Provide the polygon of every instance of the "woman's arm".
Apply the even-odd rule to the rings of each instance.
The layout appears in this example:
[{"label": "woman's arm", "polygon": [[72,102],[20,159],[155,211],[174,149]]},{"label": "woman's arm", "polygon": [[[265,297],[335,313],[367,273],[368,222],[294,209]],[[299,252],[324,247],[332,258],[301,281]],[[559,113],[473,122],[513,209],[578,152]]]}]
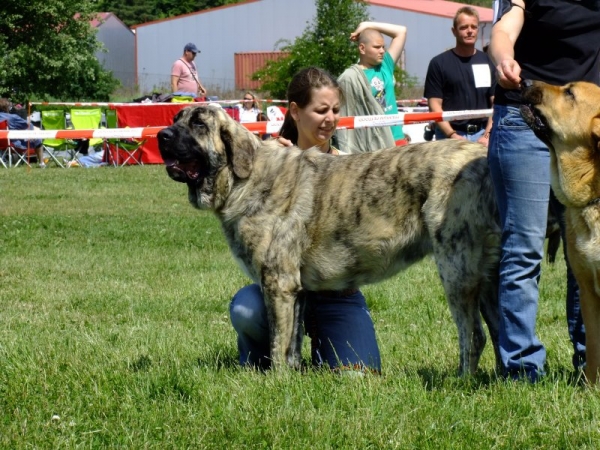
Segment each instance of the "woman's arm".
[{"label": "woman's arm", "polygon": [[517,89],[521,80],[520,75],[521,69],[518,63],[514,59],[514,46],[523,26],[525,17],[525,5],[524,0],[512,0],[513,7],[506,13],[493,26],[491,34],[491,43],[488,51],[491,58],[497,69],[497,82],[503,87],[507,89]]}]

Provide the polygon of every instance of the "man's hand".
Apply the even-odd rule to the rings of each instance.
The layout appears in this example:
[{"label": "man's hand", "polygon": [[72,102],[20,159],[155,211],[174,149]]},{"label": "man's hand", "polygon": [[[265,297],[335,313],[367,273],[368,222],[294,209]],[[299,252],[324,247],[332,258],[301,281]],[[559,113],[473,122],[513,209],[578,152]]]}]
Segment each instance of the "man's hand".
[{"label": "man's hand", "polygon": [[504,59],[498,64],[497,69],[497,81],[503,88],[508,89],[518,89],[520,85],[521,78],[520,76],[521,68],[519,64],[513,59]]}]

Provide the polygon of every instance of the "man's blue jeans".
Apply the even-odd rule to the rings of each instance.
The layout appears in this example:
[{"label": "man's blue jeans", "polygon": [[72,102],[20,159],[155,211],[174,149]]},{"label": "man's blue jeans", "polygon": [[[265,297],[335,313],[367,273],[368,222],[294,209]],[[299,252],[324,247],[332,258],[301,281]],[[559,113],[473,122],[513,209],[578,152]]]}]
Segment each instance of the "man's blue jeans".
[{"label": "man's blue jeans", "polygon": [[[307,301],[304,325],[312,341],[312,361],[315,366],[327,365],[332,368],[343,366],[354,368],[368,368],[378,372],[381,370],[380,354],[376,339],[373,323],[363,294],[358,292],[343,298],[328,297],[318,293],[307,293]],[[240,364],[266,369],[270,367],[269,330],[266,309],[260,287],[255,284],[243,287],[235,294],[230,305],[230,315],[232,324],[238,335],[238,348],[240,352]]]},{"label": "man's blue jeans", "polygon": [[[477,142],[485,133],[485,128],[484,128],[473,134],[469,134],[466,132],[460,131],[456,131],[457,134],[464,137],[469,141],[473,142]],[[441,131],[440,127],[435,127],[435,136],[436,140],[450,139]]]},{"label": "man's blue jeans", "polygon": [[[499,295],[500,319],[500,354],[505,376],[516,377],[525,376],[534,381],[543,374],[546,357],[545,348],[536,336],[535,329],[538,301],[538,285],[540,278],[550,193],[550,161],[549,150],[533,133],[523,120],[517,107],[494,105],[494,124],[488,148],[488,159],[497,199],[502,230]],[[584,361],[585,337],[579,309],[579,296],[575,281],[571,275],[567,296],[567,313],[569,333],[575,349],[574,364],[579,368]],[[560,215],[564,209],[557,205],[557,211]],[[561,216],[561,226],[564,231],[564,221]]]}]

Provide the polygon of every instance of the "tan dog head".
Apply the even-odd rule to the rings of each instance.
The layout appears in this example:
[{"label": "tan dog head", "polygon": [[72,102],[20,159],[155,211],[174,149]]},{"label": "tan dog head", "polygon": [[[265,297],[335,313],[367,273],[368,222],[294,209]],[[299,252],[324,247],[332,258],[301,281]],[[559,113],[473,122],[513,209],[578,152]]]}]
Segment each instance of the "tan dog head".
[{"label": "tan dog head", "polygon": [[538,138],[548,145],[551,152],[552,186],[559,200],[567,206],[581,207],[600,196],[600,87],[586,82],[575,82],[562,86],[554,86],[538,81],[524,80],[522,84],[522,96],[525,104],[521,108],[521,114]]},{"label": "tan dog head", "polygon": [[245,179],[251,174],[254,152],[260,143],[259,139],[234,120],[221,108],[210,106],[197,106],[183,109],[174,118],[174,124],[160,131],[157,135],[160,153],[165,163],[168,175],[174,180],[188,185],[190,202],[196,207],[204,209],[212,209],[216,208],[215,199],[228,193],[219,190],[228,190],[233,179]]}]

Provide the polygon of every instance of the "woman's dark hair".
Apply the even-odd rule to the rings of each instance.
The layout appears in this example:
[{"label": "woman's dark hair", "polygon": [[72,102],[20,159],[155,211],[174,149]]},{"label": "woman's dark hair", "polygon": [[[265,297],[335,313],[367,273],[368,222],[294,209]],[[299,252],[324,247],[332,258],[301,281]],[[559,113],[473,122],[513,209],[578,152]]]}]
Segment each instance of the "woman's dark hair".
[{"label": "woman's dark hair", "polygon": [[287,93],[288,107],[283,124],[279,133],[280,136],[290,140],[293,144],[297,144],[298,136],[298,130],[295,122],[291,115],[290,108],[292,102],[296,103],[299,108],[304,108],[311,103],[314,90],[326,87],[338,90],[341,102],[343,93],[335,77],[325,70],[317,67],[312,66],[301,70],[294,75],[288,86]]}]

